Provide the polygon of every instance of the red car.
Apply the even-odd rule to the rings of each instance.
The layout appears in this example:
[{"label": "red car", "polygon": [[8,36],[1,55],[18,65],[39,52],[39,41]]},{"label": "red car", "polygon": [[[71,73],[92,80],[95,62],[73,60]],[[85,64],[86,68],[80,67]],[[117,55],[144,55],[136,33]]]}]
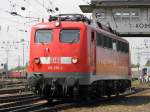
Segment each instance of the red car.
[{"label": "red car", "polygon": [[50,16],[49,22],[45,23],[44,22],[37,24],[32,27],[30,45],[30,61],[28,71],[29,71],[28,80],[29,84],[34,91],[44,97],[54,99],[52,98],[81,97],[87,97],[108,95],[117,94],[121,93],[131,86],[130,58],[129,47],[129,43],[125,40],[117,35],[110,29],[104,27],[99,23],[92,24],[94,23],[83,15],[77,14],[65,14],[54,17]]}]

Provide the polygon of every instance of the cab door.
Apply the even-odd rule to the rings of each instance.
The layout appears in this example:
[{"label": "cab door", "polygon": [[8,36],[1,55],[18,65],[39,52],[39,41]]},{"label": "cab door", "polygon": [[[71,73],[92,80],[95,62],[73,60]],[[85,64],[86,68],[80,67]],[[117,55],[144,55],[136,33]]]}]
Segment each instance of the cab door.
[{"label": "cab door", "polygon": [[[30,50],[30,69],[35,71],[37,72],[41,71],[40,72],[47,70],[46,67],[43,67],[46,65],[50,63],[50,48],[52,45],[52,34],[53,30],[52,29],[48,29],[49,28],[45,29],[33,29],[32,31],[33,33],[31,35]],[[38,63],[42,63],[42,65],[40,64]],[[42,66],[43,64],[44,66]]]},{"label": "cab door", "polygon": [[91,64],[91,70],[92,74],[96,74],[96,42],[95,31],[92,31],[91,33],[90,46],[90,50]]}]

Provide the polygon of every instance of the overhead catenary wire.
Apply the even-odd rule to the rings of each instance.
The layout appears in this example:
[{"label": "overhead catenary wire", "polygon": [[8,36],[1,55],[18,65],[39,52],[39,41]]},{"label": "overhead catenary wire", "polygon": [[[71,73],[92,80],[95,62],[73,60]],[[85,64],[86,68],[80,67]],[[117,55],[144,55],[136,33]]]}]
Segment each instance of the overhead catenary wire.
[{"label": "overhead catenary wire", "polygon": [[83,2],[89,5],[92,4],[90,2],[92,1],[90,0],[91,1],[87,0],[82,0]]},{"label": "overhead catenary wire", "polygon": [[[18,13],[16,9],[16,6],[20,8],[21,6],[22,5],[18,5],[18,2],[19,1],[15,1],[9,0],[8,1],[10,4],[11,9],[9,10],[0,9],[0,11],[2,11],[6,13],[10,14],[17,17],[17,16],[25,19],[30,19],[31,23],[33,21],[39,21],[40,19],[40,17],[34,17],[28,16],[24,16]],[[52,8],[54,7],[52,1],[50,0],[47,1],[43,0],[43,3],[42,5],[42,3],[38,0],[34,0],[34,1],[44,9],[42,10],[46,10],[47,13],[52,12],[50,13],[55,13],[55,10]],[[24,4],[22,3],[25,2],[25,3],[30,5],[31,6],[30,2],[27,0],[23,0],[25,1],[19,2],[20,4]],[[44,4],[47,4],[49,6],[43,5]],[[30,13],[32,12],[30,11],[29,11]],[[29,23],[28,21],[27,23]]]},{"label": "overhead catenary wire", "polygon": [[[50,0],[46,0],[47,1],[43,0],[43,3],[41,3],[39,0],[33,0],[44,9],[43,10],[46,10],[47,13],[55,13],[56,11],[59,11],[55,9],[58,9],[58,7],[54,6],[53,1],[50,1]],[[47,4],[47,6],[45,4]],[[47,3],[44,3],[47,2]],[[50,4],[48,5],[48,4]]]}]

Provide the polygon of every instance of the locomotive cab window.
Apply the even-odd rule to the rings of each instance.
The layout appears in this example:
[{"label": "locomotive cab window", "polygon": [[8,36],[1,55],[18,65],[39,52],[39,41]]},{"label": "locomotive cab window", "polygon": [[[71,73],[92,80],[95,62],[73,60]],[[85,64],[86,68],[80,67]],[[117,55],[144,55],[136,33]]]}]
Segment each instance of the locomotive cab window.
[{"label": "locomotive cab window", "polygon": [[80,39],[80,30],[76,30],[64,29],[65,30],[61,30],[60,39],[61,42],[66,43],[78,43]]},{"label": "locomotive cab window", "polygon": [[52,31],[51,30],[47,30],[41,29],[43,30],[37,30],[36,33],[35,39],[35,43],[47,43],[51,42],[52,38]]}]

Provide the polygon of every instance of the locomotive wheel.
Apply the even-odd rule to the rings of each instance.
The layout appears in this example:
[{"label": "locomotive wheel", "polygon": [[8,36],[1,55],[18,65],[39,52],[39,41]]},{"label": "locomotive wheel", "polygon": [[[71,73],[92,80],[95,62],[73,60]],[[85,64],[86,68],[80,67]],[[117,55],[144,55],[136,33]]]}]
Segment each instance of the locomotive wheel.
[{"label": "locomotive wheel", "polygon": [[38,80],[35,88],[36,94],[41,95],[39,96],[44,97],[43,92],[45,87],[44,82],[44,80],[39,80],[39,82]]},{"label": "locomotive wheel", "polygon": [[83,100],[91,100],[92,98],[92,92],[91,88],[92,90],[91,86],[88,85],[87,87],[87,85],[85,86],[80,87],[81,91],[80,90],[80,95]]},{"label": "locomotive wheel", "polygon": [[78,85],[72,88],[72,96],[74,100],[77,100],[78,99],[80,95],[79,90],[79,86]]},{"label": "locomotive wheel", "polygon": [[111,98],[111,94],[107,94],[107,97],[110,98]]},{"label": "locomotive wheel", "polygon": [[47,98],[49,99],[46,99],[49,104],[52,104],[53,100],[54,99]]},{"label": "locomotive wheel", "polygon": [[51,90],[49,85],[46,85],[43,90],[43,96],[46,98],[50,98],[51,96]]},{"label": "locomotive wheel", "polygon": [[111,94],[112,96],[111,91],[110,89],[107,89],[106,92],[107,97],[110,98],[111,98]]},{"label": "locomotive wheel", "polygon": [[118,97],[119,96],[119,92],[116,92],[116,97]]}]

